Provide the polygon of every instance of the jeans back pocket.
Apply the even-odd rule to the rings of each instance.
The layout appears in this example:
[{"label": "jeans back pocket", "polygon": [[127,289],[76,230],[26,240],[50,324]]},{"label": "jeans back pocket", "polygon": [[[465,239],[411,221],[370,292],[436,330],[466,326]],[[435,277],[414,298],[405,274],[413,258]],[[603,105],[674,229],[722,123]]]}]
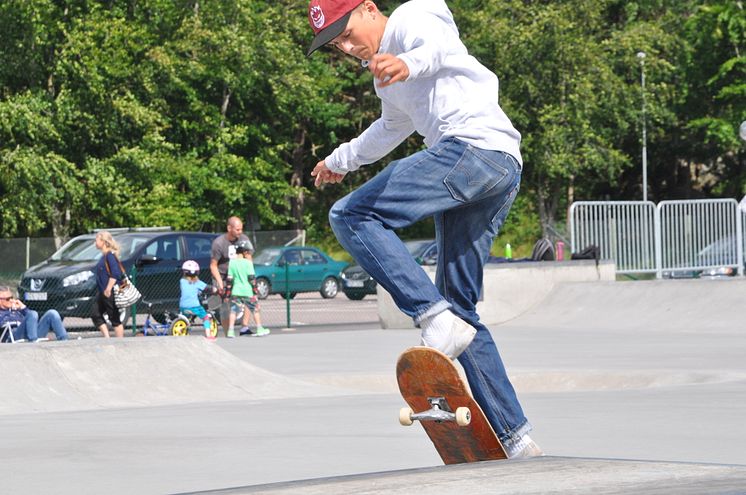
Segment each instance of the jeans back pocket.
[{"label": "jeans back pocket", "polygon": [[468,145],[463,154],[455,165],[443,180],[455,200],[463,202],[469,202],[483,197],[494,191],[501,184],[507,186],[513,181],[505,180],[513,173],[514,167],[509,163],[499,163],[503,160],[510,161],[510,156],[502,152],[480,150]]}]

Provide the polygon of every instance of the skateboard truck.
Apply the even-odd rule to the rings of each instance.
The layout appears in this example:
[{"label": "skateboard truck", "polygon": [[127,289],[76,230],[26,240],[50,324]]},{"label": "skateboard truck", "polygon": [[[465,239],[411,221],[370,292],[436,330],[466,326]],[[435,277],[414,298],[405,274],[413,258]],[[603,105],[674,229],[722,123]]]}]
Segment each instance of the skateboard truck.
[{"label": "skateboard truck", "polygon": [[467,426],[471,420],[471,411],[466,407],[458,407],[454,414],[445,397],[428,397],[428,401],[431,405],[431,409],[416,414],[410,407],[405,407],[400,410],[399,420],[401,425],[406,426],[412,425],[414,421],[434,421],[439,422],[450,421],[454,421],[460,426]]}]

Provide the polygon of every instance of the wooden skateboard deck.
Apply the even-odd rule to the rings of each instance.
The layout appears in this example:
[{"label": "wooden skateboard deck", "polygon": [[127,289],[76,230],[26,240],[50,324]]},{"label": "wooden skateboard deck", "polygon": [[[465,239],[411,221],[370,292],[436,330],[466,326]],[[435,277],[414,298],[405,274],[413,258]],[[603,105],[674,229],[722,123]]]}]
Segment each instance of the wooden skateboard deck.
[{"label": "wooden skateboard deck", "polygon": [[[444,354],[434,349],[425,347],[412,347],[401,353],[397,363],[397,378],[400,391],[410,408],[403,408],[400,414],[400,423],[407,425],[415,420],[419,420],[445,464],[450,464],[501,459],[506,459],[507,455],[479,405],[474,400],[452,361]],[[467,421],[470,414],[470,423],[465,426],[458,425]],[[462,408],[468,408],[468,413]]]}]

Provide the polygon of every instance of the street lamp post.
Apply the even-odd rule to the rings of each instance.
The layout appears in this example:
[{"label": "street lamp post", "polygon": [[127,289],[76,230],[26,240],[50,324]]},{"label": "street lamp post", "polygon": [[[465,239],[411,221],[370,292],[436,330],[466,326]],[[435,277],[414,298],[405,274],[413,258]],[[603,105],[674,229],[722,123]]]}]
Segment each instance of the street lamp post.
[{"label": "street lamp post", "polygon": [[646,116],[645,93],[645,80],[644,61],[646,56],[645,52],[640,51],[636,54],[640,61],[641,73],[641,83],[642,105],[642,182],[643,201],[647,201],[647,157]]}]

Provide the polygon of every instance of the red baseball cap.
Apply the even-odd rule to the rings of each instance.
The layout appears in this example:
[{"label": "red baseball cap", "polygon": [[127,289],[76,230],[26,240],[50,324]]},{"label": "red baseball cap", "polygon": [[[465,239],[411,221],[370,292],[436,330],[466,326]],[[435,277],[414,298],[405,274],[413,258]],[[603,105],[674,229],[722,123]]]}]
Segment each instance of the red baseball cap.
[{"label": "red baseball cap", "polygon": [[328,43],[341,34],[346,27],[352,12],[364,0],[311,0],[309,6],[308,15],[310,24],[316,36],[313,40],[306,55],[310,56],[315,50]]}]

